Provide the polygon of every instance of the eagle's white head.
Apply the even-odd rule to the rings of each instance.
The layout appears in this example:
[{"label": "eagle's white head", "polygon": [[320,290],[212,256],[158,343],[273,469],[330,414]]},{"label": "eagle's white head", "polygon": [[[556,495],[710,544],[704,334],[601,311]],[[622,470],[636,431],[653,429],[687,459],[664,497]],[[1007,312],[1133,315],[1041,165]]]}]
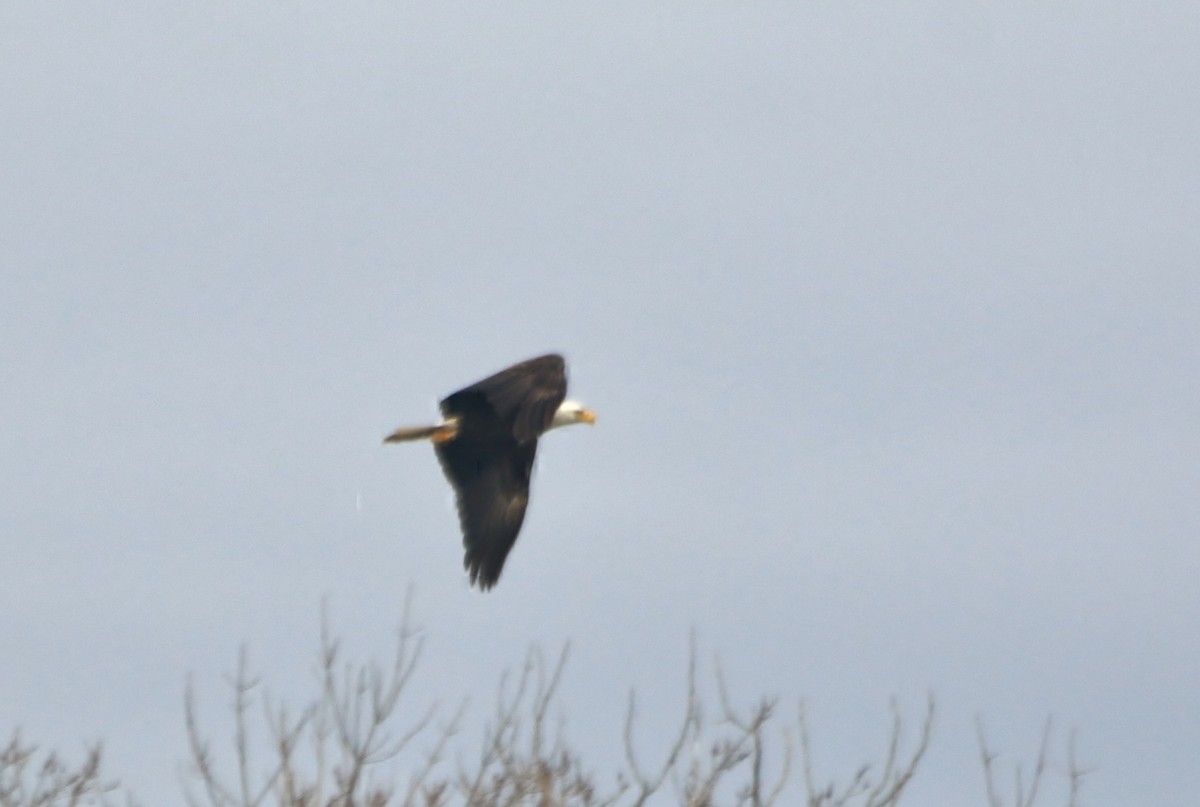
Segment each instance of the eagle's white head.
[{"label": "eagle's white head", "polygon": [[565,400],[556,411],[552,420],[547,430],[577,423],[586,423],[590,425],[594,424],[596,420],[595,413],[577,401]]}]

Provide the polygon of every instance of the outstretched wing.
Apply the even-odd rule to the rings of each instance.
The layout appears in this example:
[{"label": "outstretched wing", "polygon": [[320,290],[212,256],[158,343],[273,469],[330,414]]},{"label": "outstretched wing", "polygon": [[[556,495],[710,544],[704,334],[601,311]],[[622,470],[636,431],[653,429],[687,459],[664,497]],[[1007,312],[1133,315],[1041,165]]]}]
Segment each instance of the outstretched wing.
[{"label": "outstretched wing", "polygon": [[467,432],[452,440],[435,444],[435,449],[444,471],[455,490],[465,552],[464,563],[472,584],[478,583],[483,591],[496,585],[507,556],[515,543],[523,522],[528,502],[530,481],[536,450],[536,440],[519,444],[507,434],[480,435]]},{"label": "outstretched wing", "polygon": [[482,405],[490,409],[498,421],[509,429],[514,439],[522,443],[534,440],[548,428],[558,407],[566,397],[567,381],[563,356],[556,354],[548,354],[521,362],[460,390],[442,400],[441,409],[446,418],[470,415],[479,416]]}]

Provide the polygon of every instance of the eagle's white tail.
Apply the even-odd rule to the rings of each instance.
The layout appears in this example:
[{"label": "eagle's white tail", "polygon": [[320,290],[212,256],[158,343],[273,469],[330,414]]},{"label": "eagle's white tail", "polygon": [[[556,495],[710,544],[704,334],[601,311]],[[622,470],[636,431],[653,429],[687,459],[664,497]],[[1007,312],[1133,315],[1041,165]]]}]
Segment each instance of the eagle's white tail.
[{"label": "eagle's white tail", "polygon": [[442,442],[453,439],[457,433],[457,422],[452,421],[424,427],[408,427],[398,429],[384,439],[384,443],[394,443],[430,439],[436,442]]}]

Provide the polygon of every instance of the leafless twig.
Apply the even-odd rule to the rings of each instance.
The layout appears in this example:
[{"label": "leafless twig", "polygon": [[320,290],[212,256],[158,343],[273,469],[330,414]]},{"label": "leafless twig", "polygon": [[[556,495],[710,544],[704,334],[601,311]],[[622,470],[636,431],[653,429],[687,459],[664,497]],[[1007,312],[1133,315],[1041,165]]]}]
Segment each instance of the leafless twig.
[{"label": "leafless twig", "polygon": [[905,733],[902,714],[895,700],[891,702],[892,724],[887,753],[881,770],[876,781],[872,782],[872,767],[869,763],[861,766],[847,784],[839,787],[832,782],[822,789],[818,788],[814,777],[807,715],[802,703],[799,716],[801,755],[809,807],[847,807],[861,799],[861,807],[892,807],[896,805],[911,780],[927,750],[931,739],[935,708],[934,700],[931,694],[927,700],[926,714],[920,728],[916,746],[906,759],[901,759],[900,744]]},{"label": "leafless twig", "polygon": [[[1050,751],[1053,723],[1052,718],[1048,717],[1043,727],[1036,758],[1031,773],[1027,780],[1022,765],[1015,765],[1013,770],[1014,786],[1012,801],[1014,807],[1034,807],[1045,783],[1047,771],[1050,767]],[[1005,800],[997,783],[997,761],[1000,754],[989,746],[982,718],[976,716],[976,729],[985,784],[985,792],[989,807],[1005,807]],[[1087,772],[1078,765],[1075,754],[1075,737],[1073,731],[1067,742],[1067,763],[1064,775],[1068,781],[1067,804],[1071,807],[1079,807],[1080,792],[1083,778]]]},{"label": "leafless twig", "polygon": [[102,756],[101,747],[98,743],[87,748],[82,763],[70,765],[55,753],[39,754],[37,747],[22,741],[18,730],[5,747],[0,745],[0,807],[81,807],[85,805],[110,805],[109,797],[118,789],[116,782],[105,782],[100,773]]},{"label": "leafless twig", "polygon": [[636,700],[634,691],[630,691],[625,727],[624,743],[626,760],[634,783],[638,791],[633,807],[642,807],[653,794],[658,791],[676,765],[689,736],[694,733],[699,723],[700,706],[696,686],[696,654],[694,634],[690,640],[686,698],[684,714],[679,733],[662,764],[652,776],[646,774],[639,763],[633,740],[633,728],[636,711]]}]

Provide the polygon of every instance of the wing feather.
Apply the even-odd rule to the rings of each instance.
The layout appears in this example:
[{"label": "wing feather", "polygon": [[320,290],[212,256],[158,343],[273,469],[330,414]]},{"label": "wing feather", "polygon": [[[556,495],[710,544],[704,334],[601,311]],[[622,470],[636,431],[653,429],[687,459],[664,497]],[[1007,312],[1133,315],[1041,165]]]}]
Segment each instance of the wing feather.
[{"label": "wing feather", "polygon": [[482,406],[490,408],[495,418],[510,429],[512,435],[519,443],[534,440],[548,428],[556,411],[566,397],[567,383],[564,358],[557,354],[547,354],[514,365],[447,396],[441,403],[441,410],[446,417],[481,415]]},{"label": "wing feather", "polygon": [[500,441],[483,436],[460,433],[459,438],[434,446],[445,473],[455,490],[464,548],[464,564],[472,584],[478,583],[482,590],[490,589],[498,580],[507,556],[516,542],[527,510],[531,474],[536,450],[536,441],[520,444],[507,435]]}]

